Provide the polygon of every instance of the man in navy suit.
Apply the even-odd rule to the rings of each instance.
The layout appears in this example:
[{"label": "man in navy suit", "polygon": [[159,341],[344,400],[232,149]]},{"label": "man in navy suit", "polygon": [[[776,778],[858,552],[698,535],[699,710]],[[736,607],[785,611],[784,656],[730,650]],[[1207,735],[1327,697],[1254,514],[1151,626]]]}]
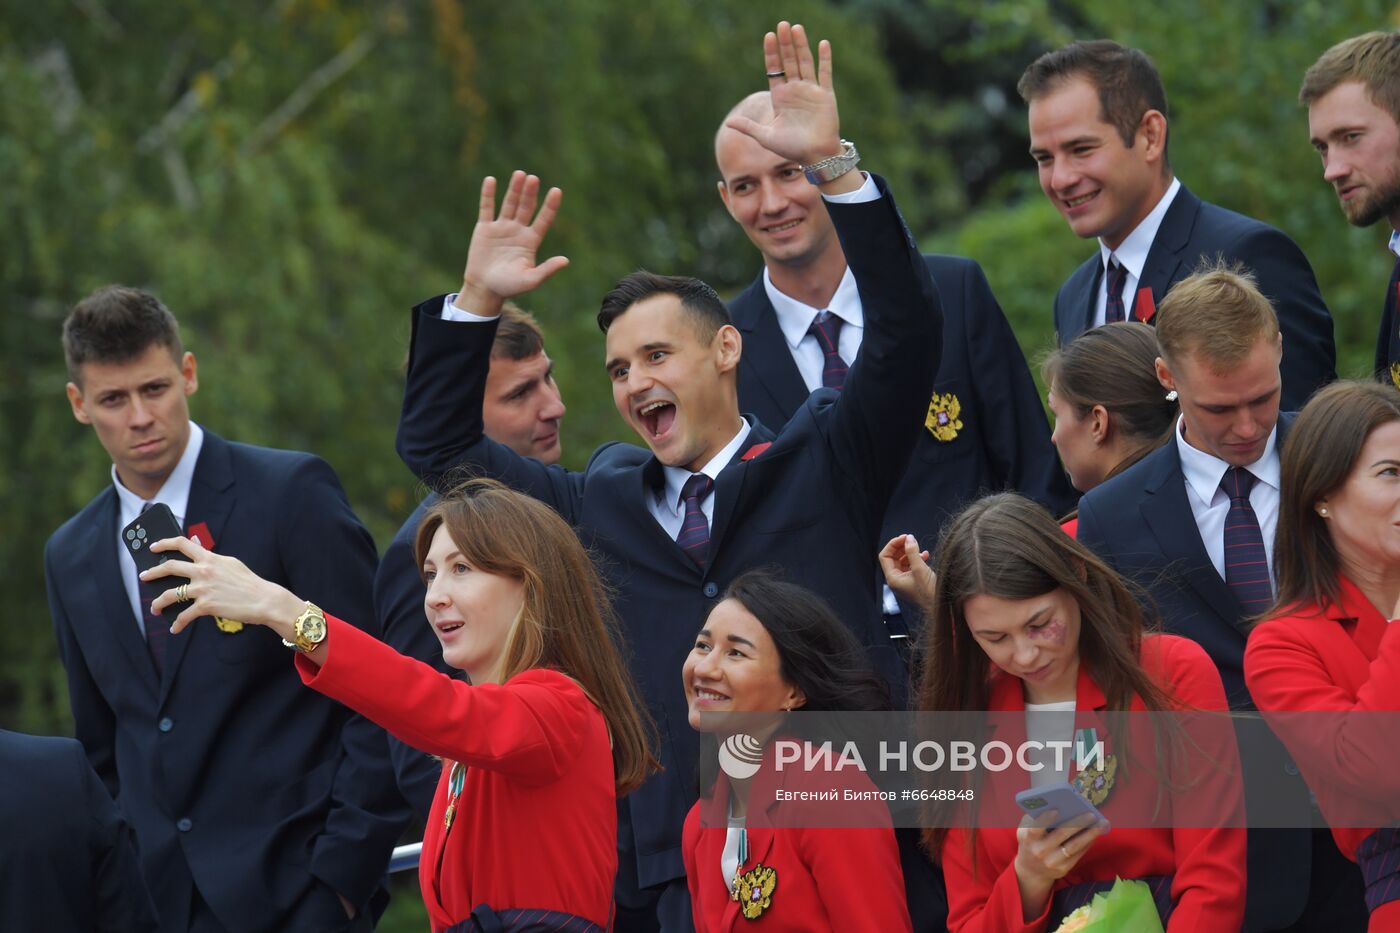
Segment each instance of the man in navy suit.
[{"label": "man in navy suit", "polygon": [[[531,314],[508,301],[503,307],[491,352],[481,414],[485,435],[520,454],[550,465],[561,457],[560,426],[565,410],[539,326]],[[400,652],[431,664],[443,673],[456,674],[442,659],[441,645],[426,620],[424,607],[425,589],[414,552],[417,529],[426,510],[436,497],[430,493],[407,519],[384,552],[375,575],[373,591],[375,614],[383,631],[383,640]],[[389,735],[390,751],[399,788],[419,824],[425,822],[441,771],[441,762]]]},{"label": "man in navy suit", "polygon": [[351,510],[332,468],[315,456],[230,443],[190,421],[187,399],[198,387],[196,359],[182,348],[176,320],[154,295],[112,285],[79,302],[64,324],[63,343],[72,381],[66,388],[75,419],[92,426],[113,462],[112,483],[54,533],[44,551],[49,604],[68,681],[76,732],[95,768],[135,828],[142,868],[164,931],[246,931],[369,929],[387,897],[382,884],[389,854],[408,813],[394,792],[382,731],[337,704],[302,688],[287,648],[266,633],[227,619],[171,637],[163,619],[148,612],[155,591],[138,581],[130,554],[120,544],[120,530],[154,501],[167,505],[190,536],[323,604],[327,610],[376,631],[369,592],[376,559],[373,542]]},{"label": "man in navy suit", "polygon": [[[1163,629],[1197,641],[1217,664],[1232,709],[1253,709],[1243,676],[1243,654],[1251,621],[1273,604],[1272,553],[1279,503],[1279,441],[1292,416],[1280,417],[1282,336],[1275,312],[1249,276],[1222,266],[1184,278],[1168,295],[1159,308],[1157,376],[1165,391],[1176,391],[1182,413],[1173,439],[1124,472],[1089,491],[1080,502],[1078,540],[1150,594]],[[1250,831],[1246,930],[1365,929],[1359,872],[1343,858],[1326,830]],[[1279,745],[1277,760],[1246,760],[1247,778],[1295,795],[1301,812],[1307,811],[1306,789]]]},{"label": "man in navy suit", "polygon": [[140,873],[128,825],[85,756],[81,744],[71,739],[33,736],[0,730],[0,843],[0,903],[5,929],[59,933],[153,933],[157,930],[154,911]]},{"label": "man in navy suit", "polygon": [[612,583],[634,676],[660,732],[663,770],[623,802],[620,830],[619,928],[687,929],[691,925],[680,845],[683,818],[696,795],[698,740],[688,725],[680,669],[703,619],[730,580],[756,565],[778,565],[790,579],[822,594],[865,646],[873,666],[894,685],[904,684],[903,665],[887,639],[876,602],[880,519],[914,447],[940,357],[941,311],[933,279],[882,183],[854,169],[854,147],[841,142],[827,46],[815,63],[802,30],[784,23],[764,41],[776,117],[764,125],[738,116],[730,124],[810,171],[826,198],[866,312],[864,347],[841,392],[818,390],[779,432],[740,415],[735,378],[743,341],[714,290],[696,280],[637,273],[623,279],[605,299],[598,320],[606,335],[605,363],[617,410],[648,446],[604,445],[580,474],[542,465],[484,437],[481,427],[482,396],[496,312],[504,298],[530,290],[568,262],[560,256],[535,264],[536,249],[557,208],[561,193],[552,189],[532,224],[539,180],[515,173],[496,219],[494,179],[487,179],[460,294],[427,301],[413,312],[414,337],[398,445],[404,460],[432,486],[463,464],[549,502],[576,528]]},{"label": "man in navy suit", "polygon": [[1300,101],[1308,107],[1310,140],[1322,159],[1325,180],[1334,186],[1348,222],[1359,227],[1368,227],[1385,217],[1392,228],[1388,249],[1397,256],[1385,293],[1373,369],[1380,380],[1400,387],[1400,319],[1397,315],[1397,300],[1400,296],[1400,106],[1400,33],[1385,31],[1359,35],[1332,46],[1307,70],[1300,92]]},{"label": "man in navy suit", "polygon": [[1158,71],[1145,54],[1107,40],[1074,43],[1040,57],[1027,68],[1017,87],[1029,106],[1030,153],[1038,164],[1041,187],[1078,236],[1098,239],[1100,249],[1065,281],[1054,300],[1054,323],[1061,346],[1089,328],[1120,319],[1154,323],[1156,309],[1172,285],[1195,270],[1202,260],[1242,261],[1276,309],[1283,336],[1283,407],[1298,410],[1314,390],[1336,378],[1332,320],[1306,257],[1291,239],[1273,227],[1201,200],[1175,178],[1168,160],[1167,100]]},{"label": "man in navy suit", "polygon": [[[728,307],[745,346],[738,368],[739,409],[774,427],[787,422],[815,388],[840,386],[847,368],[856,361],[865,324],[860,296],[820,194],[796,164],[767,149],[746,134],[721,126],[714,141],[719,193],[727,209],[764,258],[764,270]],[[1061,515],[1074,505],[1072,491],[1053,445],[1041,400],[1018,343],[978,263],[958,256],[924,256],[942,301],[944,314],[943,355],[929,404],[919,419],[919,443],[887,512],[881,535],[886,539],[908,532],[934,543],[946,518],[980,494],[1012,488]],[[766,90],[746,97],[730,113],[758,120],[772,119],[772,102]],[[883,606],[894,637],[905,636],[900,610],[887,590]],[[824,366],[828,342],[837,367]]]}]

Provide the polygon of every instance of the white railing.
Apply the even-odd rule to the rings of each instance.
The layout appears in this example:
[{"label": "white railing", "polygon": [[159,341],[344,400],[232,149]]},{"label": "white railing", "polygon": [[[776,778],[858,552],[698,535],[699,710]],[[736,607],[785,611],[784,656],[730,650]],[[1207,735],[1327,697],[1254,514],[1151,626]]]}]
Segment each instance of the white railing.
[{"label": "white railing", "polygon": [[412,870],[416,869],[418,865],[422,847],[422,843],[418,842],[395,847],[391,856],[388,869],[389,873]]}]

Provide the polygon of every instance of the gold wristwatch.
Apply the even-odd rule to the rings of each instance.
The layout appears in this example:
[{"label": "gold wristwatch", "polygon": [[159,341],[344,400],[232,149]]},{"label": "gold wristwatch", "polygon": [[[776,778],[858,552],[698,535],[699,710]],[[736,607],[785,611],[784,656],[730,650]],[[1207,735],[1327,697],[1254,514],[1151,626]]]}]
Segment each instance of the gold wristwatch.
[{"label": "gold wristwatch", "polygon": [[283,644],[305,653],[310,653],[323,643],[327,635],[327,627],[323,610],[308,601],[304,610],[293,623],[294,639],[290,641],[283,639]]}]

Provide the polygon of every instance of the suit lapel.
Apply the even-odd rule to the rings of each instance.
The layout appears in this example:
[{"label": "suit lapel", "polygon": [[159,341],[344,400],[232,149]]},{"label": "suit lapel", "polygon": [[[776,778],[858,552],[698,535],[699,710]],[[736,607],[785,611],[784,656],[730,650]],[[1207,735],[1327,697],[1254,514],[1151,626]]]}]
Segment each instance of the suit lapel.
[{"label": "suit lapel", "polygon": [[620,486],[616,497],[620,505],[614,512],[619,516],[625,516],[631,523],[631,528],[623,531],[618,537],[632,537],[638,544],[636,554],[662,554],[690,578],[701,573],[695,563],[657,521],[651,511],[650,504],[658,494],[665,495],[665,478],[661,463],[653,456],[640,465],[621,471],[619,475]]},{"label": "suit lapel", "polygon": [[144,622],[131,616],[116,545],[118,529],[119,509],[116,493],[109,488],[96,529],[73,556],[75,568],[86,568],[86,572],[76,571],[74,623],[111,637],[117,643],[133,669],[154,689],[156,682],[154,665],[138,628]]},{"label": "suit lapel", "polygon": [[769,299],[761,275],[730,305],[735,325],[743,335],[747,359],[753,361],[749,367],[783,412],[792,413],[799,409],[809,394],[777,319],[776,313]]},{"label": "suit lapel", "polygon": [[[185,518],[185,531],[188,536],[190,527],[200,523],[205,524],[214,544],[213,550],[226,553],[221,545],[228,517],[235,503],[235,485],[228,443],[206,429],[192,480]],[[193,639],[212,637],[205,630],[208,626],[197,621],[180,634],[169,639],[164,674],[161,684],[161,699],[163,703]]]},{"label": "suit lapel", "polygon": [[[1150,288],[1154,301],[1154,307],[1159,306],[1176,277],[1184,259],[1184,251],[1188,243],[1202,202],[1183,185],[1164,216],[1148,254],[1137,289]],[[1129,306],[1128,311],[1132,320],[1133,308]]]},{"label": "suit lapel", "polygon": [[742,447],[720,473],[716,485],[714,503],[712,511],[710,541],[710,566],[714,563],[713,558],[733,524],[733,520],[743,487],[744,481],[749,471],[750,460],[745,455],[757,446],[771,444],[775,436],[760,423],[755,422]]},{"label": "suit lapel", "polygon": [[1080,326],[1073,337],[1092,328],[1094,324],[1098,290],[1104,273],[1101,254],[1097,249],[1091,260],[1093,273],[1084,277],[1086,284],[1070,301],[1070,307],[1075,308],[1080,317]]},{"label": "suit lapel", "polygon": [[1194,520],[1194,514],[1187,496],[1179,454],[1173,438],[1167,444],[1152,476],[1146,486],[1147,496],[1140,505],[1143,517],[1156,538],[1164,558],[1164,568],[1173,569],[1188,583],[1206,605],[1225,622],[1243,633],[1249,628],[1243,624],[1243,611],[1234,595],[1211,563]]}]

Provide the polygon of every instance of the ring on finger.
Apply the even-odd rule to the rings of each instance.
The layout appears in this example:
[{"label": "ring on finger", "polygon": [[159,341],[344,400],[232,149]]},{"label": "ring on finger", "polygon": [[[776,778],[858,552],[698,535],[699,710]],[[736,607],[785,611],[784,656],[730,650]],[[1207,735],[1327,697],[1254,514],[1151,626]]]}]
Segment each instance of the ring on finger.
[{"label": "ring on finger", "polygon": [[766,73],[767,78],[772,79],[776,79],[781,78],[786,79],[787,75],[785,71],[780,70],[778,71],[770,71]]},{"label": "ring on finger", "polygon": [[1066,861],[1070,861],[1072,858],[1066,849],[1064,845],[1060,845],[1059,850],[1062,855]]},{"label": "ring on finger", "polygon": [[174,599],[179,602],[189,601],[188,588],[190,586],[186,582],[185,584],[181,584],[174,589]]}]

